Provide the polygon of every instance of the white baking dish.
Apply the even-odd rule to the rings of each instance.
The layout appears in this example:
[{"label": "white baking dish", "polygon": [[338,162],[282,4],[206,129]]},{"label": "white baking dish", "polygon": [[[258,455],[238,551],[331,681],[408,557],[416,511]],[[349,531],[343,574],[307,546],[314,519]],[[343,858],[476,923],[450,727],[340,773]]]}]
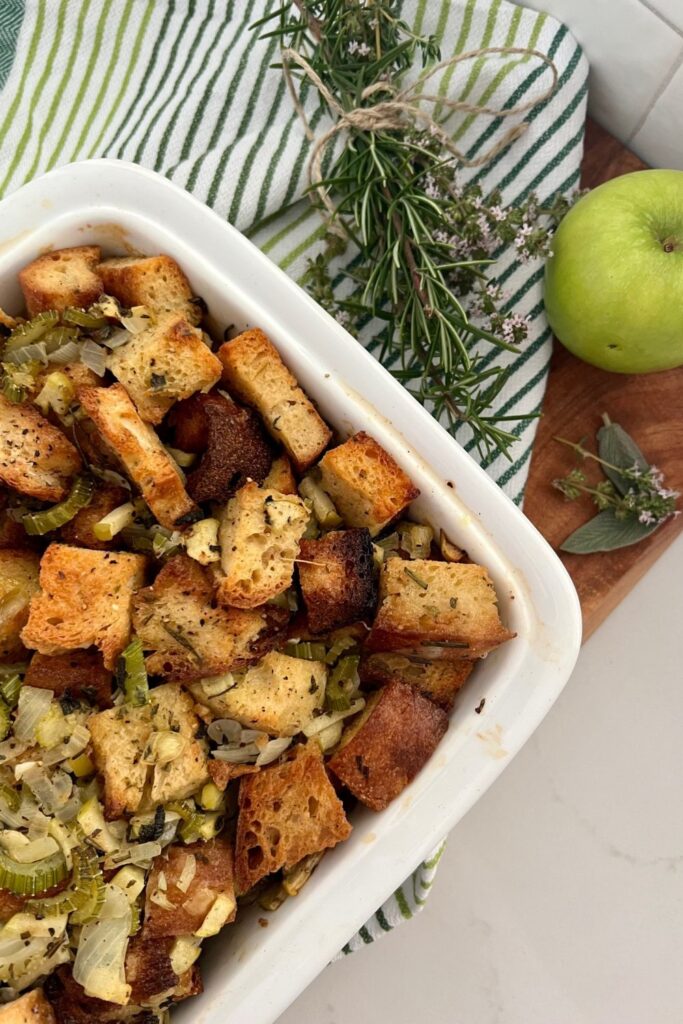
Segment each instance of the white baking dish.
[{"label": "white baking dish", "polygon": [[[580,647],[581,615],[574,587],[557,557],[527,519],[477,465],[372,357],[248,240],[193,198],[160,176],[131,164],[102,160],[69,165],[30,183],[0,203],[0,304],[12,312],[20,307],[16,271],[43,249],[98,242],[107,253],[166,252],[176,257],[220,325],[260,325],[270,336],[326,419],[343,433],[363,427],[376,436],[409,473],[423,493],[413,507],[423,519],[443,526],[450,538],[488,568],[497,586],[503,618],[519,636],[480,664],[460,698],[448,732],[431,761],[405,793],[384,813],[355,812],[352,839],[328,854],[304,891],[268,918],[268,928],[258,925],[263,912],[252,908],[212,943],[204,960],[205,994],[175,1009],[173,1020],[206,1024],[270,1024],[484,792],[540,723],[569,677]],[[480,715],[474,712],[483,696],[487,699]]]}]

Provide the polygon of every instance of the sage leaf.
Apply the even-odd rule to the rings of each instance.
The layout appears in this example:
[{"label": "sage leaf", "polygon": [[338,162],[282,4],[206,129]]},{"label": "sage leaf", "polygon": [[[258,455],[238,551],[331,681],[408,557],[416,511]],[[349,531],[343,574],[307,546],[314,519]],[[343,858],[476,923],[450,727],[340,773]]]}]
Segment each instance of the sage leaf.
[{"label": "sage leaf", "polygon": [[612,466],[603,465],[602,470],[622,496],[627,493],[632,484],[617,471],[610,467],[614,466],[630,471],[635,465],[642,472],[647,472],[649,465],[643,454],[637,445],[622,427],[614,422],[600,428],[597,433],[598,451],[600,459]]},{"label": "sage leaf", "polygon": [[617,519],[612,508],[600,512],[595,517],[572,533],[559,548],[566,553],[587,554],[604,551],[611,551],[638,543],[655,531],[659,524],[645,524],[630,516],[625,519]]}]

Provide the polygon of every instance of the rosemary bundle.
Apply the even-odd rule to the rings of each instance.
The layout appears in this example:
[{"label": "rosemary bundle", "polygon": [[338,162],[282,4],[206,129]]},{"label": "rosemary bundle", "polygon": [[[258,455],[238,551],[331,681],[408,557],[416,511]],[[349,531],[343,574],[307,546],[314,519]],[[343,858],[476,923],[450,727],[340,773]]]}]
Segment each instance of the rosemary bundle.
[{"label": "rosemary bundle", "polygon": [[[485,196],[477,184],[462,183],[457,172],[464,161],[441,126],[444,111],[494,112],[419,91],[439,66],[439,50],[433,37],[416,35],[399,16],[397,0],[297,0],[293,7],[289,2],[257,24],[282,39],[284,69],[287,79],[312,82],[337,122],[313,147],[311,197],[328,219],[325,249],[309,262],[304,281],[312,296],[353,333],[375,318],[379,323],[373,351],[406,388],[452,431],[467,423],[481,456],[502,451],[507,457],[515,436],[505,421],[532,418],[524,415],[495,415],[494,404],[506,381],[508,370],[484,357],[491,346],[516,352],[528,333],[527,318],[503,311],[505,297],[495,278],[495,259],[511,244],[522,261],[546,256],[552,232],[570,204],[561,196],[542,207],[534,196],[506,209],[498,191]],[[424,69],[417,88],[405,86],[407,72],[418,62]],[[331,269],[352,245],[356,254],[334,277]],[[523,108],[499,112],[504,116],[525,110],[551,95],[552,88]],[[503,146],[523,130],[519,125],[504,135]],[[300,92],[293,97],[308,131]],[[432,102],[432,113],[425,115],[418,102]],[[344,148],[330,144],[343,136]],[[551,64],[543,54],[524,50]]]}]

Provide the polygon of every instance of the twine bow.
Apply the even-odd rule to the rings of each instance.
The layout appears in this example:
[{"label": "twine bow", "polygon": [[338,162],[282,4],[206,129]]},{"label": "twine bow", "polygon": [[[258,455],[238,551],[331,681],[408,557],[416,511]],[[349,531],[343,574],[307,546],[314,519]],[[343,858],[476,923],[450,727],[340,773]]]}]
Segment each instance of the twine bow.
[{"label": "twine bow", "polygon": [[[487,47],[461,53],[440,62],[423,72],[414,83],[403,89],[397,89],[388,82],[378,81],[366,87],[361,94],[361,104],[348,111],[344,109],[307,60],[295,49],[287,48],[282,51],[283,72],[295,107],[302,121],[306,135],[314,145],[308,163],[308,186],[314,190],[332,219],[336,212],[328,191],[323,183],[322,165],[327,148],[341,131],[373,132],[404,130],[411,120],[423,122],[430,134],[436,137],[447,151],[464,166],[473,167],[485,165],[527,130],[528,122],[523,120],[509,128],[500,139],[476,159],[468,159],[432,114],[419,105],[423,101],[450,111],[505,118],[526,113],[542,104],[554,94],[558,81],[558,72],[553,60],[540,51],[531,48],[506,46],[502,47]],[[498,108],[479,103],[471,103],[421,91],[426,82],[441,70],[452,67],[469,60],[494,54],[536,57],[552,71],[552,82],[545,90],[534,98],[511,108]],[[337,119],[334,125],[318,137],[314,134],[295,88],[291,71],[291,64],[298,65],[326,102],[331,112]],[[389,97],[366,107],[362,103],[380,93],[386,93]]]}]

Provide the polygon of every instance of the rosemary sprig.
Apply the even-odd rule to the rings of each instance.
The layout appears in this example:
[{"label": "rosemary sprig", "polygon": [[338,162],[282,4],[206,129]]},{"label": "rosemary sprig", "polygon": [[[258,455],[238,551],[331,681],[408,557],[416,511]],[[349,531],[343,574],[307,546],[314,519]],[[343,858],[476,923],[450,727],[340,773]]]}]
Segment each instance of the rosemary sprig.
[{"label": "rosemary sprig", "polygon": [[[412,394],[425,404],[453,433],[463,422],[469,425],[480,454],[507,453],[515,437],[503,421],[529,419],[527,415],[497,416],[492,407],[510,372],[485,357],[488,345],[516,352],[528,333],[527,318],[505,310],[505,296],[491,275],[497,253],[512,243],[523,260],[546,254],[551,230],[570,204],[561,197],[544,209],[533,196],[522,204],[504,208],[498,191],[484,197],[479,186],[459,183],[452,155],[444,150],[440,140],[407,115],[401,130],[350,130],[340,154],[323,162],[329,164],[322,183],[335,201],[335,215],[327,236],[325,251],[309,261],[305,282],[312,295],[347,328],[356,332],[374,318],[384,323],[379,331],[377,355]],[[346,112],[378,102],[376,92],[364,99],[364,90],[380,81],[399,89],[406,72],[418,59],[424,66],[440,58],[434,37],[416,35],[398,15],[398,0],[294,0],[256,24],[277,23],[264,35],[281,37],[282,45],[300,52]],[[345,252],[350,241],[359,251],[334,281],[330,263]],[[345,284],[343,299],[336,296],[338,285]]]}]

